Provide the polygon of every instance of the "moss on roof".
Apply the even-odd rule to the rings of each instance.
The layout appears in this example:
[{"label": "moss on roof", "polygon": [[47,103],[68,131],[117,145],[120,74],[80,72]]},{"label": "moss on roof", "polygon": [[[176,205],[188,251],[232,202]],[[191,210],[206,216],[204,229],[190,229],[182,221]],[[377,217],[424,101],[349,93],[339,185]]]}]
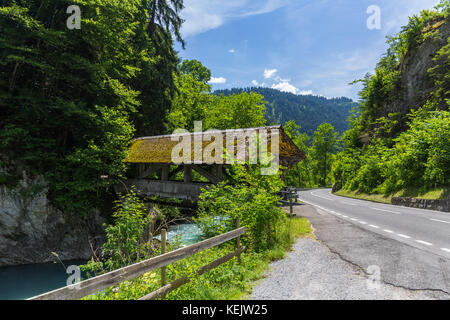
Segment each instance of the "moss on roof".
[{"label": "moss on roof", "polygon": [[[133,140],[129,149],[128,155],[124,162],[131,163],[144,163],[173,164],[172,157],[172,149],[179,144],[179,141],[172,141],[173,135],[166,135],[160,136],[140,138]],[[281,126],[273,126],[269,127],[218,131],[214,132],[222,135],[224,143],[224,154],[226,146],[226,136],[236,134],[243,130],[253,130],[258,133],[262,130],[266,130],[271,132],[271,130],[278,129],[280,133],[279,138],[279,156],[283,165],[290,166],[304,159],[305,156],[298,148],[284,131]],[[177,136],[185,138],[190,135],[191,141],[191,148],[192,152],[191,159],[194,159],[194,133],[178,134]],[[269,133],[268,138],[268,150],[270,153],[271,143],[271,136]],[[203,149],[211,143],[207,140],[202,142]],[[246,149],[248,154],[248,141]],[[237,141],[234,142],[236,147]],[[236,157],[236,149],[235,154]]]}]

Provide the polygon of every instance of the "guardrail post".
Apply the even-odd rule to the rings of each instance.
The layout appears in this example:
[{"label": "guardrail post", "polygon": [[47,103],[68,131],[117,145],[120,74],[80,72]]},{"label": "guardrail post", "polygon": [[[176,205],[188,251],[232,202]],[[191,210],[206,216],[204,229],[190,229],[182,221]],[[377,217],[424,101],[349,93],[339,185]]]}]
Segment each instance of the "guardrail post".
[{"label": "guardrail post", "polygon": [[[241,247],[240,241],[240,237],[239,235],[236,239],[237,243],[237,250],[239,251]],[[238,215],[236,222],[236,228],[239,229],[240,227],[240,220]],[[237,256],[238,260],[238,263],[241,264],[241,255],[239,252]]]},{"label": "guardrail post", "polygon": [[[161,255],[165,253],[166,251],[166,229],[163,228],[161,231]],[[161,270],[161,287],[165,286],[166,284],[166,267],[162,267]],[[164,299],[164,295],[162,298]]]},{"label": "guardrail post", "polygon": [[293,207],[292,198],[292,194],[290,190],[288,195],[289,197],[290,214],[292,217],[293,213]]}]

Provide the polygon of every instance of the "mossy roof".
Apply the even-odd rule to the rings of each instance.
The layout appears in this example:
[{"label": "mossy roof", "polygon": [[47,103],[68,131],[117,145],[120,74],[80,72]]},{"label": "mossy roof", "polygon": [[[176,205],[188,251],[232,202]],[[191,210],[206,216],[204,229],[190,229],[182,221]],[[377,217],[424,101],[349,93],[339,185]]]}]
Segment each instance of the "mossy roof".
[{"label": "mossy roof", "polygon": [[[153,164],[173,164],[172,157],[172,149],[179,144],[178,138],[182,137],[184,138],[191,135],[191,143],[192,155],[191,159],[194,159],[194,133],[184,133],[180,134],[148,137],[138,138],[132,141],[128,154],[124,162],[130,163]],[[262,131],[269,132],[268,137],[268,150],[270,153],[271,143],[271,136],[270,131],[279,129],[279,155],[282,165],[290,167],[305,158],[304,153],[298,148],[284,131],[281,126],[268,126],[270,127],[252,128],[229,130],[222,130],[214,131],[214,134],[222,134],[224,143],[224,153],[226,146],[226,139],[227,135],[236,134],[244,130],[248,131],[253,130],[259,134]],[[203,149],[212,142],[207,139],[202,141]],[[172,137],[179,137],[173,142]],[[195,133],[196,136],[201,133]]]}]

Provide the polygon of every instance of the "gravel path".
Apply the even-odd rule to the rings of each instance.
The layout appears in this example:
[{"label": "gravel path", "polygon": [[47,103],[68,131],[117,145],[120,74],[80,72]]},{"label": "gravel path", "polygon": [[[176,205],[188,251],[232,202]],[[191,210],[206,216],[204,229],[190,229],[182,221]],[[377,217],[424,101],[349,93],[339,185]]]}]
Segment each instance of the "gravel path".
[{"label": "gravel path", "polygon": [[300,238],[294,245],[293,251],[288,253],[284,259],[271,264],[267,277],[255,286],[250,299],[259,300],[379,300],[436,299],[435,293],[431,291],[414,291],[393,286],[382,283],[377,283],[378,287],[374,289],[373,282],[369,281],[369,276],[360,268],[343,260],[336,254],[331,252],[325,244],[313,239]]}]

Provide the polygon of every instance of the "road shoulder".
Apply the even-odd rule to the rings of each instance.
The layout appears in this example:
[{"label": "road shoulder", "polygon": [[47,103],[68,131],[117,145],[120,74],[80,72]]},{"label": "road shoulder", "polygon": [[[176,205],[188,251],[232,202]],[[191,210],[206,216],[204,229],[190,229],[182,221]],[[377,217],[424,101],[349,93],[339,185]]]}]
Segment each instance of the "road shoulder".
[{"label": "road shoulder", "polygon": [[414,291],[426,291],[432,294],[435,298],[450,299],[450,261],[440,256],[433,254],[369,231],[351,223],[340,219],[310,205],[299,205],[294,207],[294,213],[299,217],[304,217],[308,219],[315,229],[314,233],[317,239],[327,246],[331,252],[337,255],[343,260],[361,269],[367,274],[369,266],[376,266],[380,268],[382,281],[386,284]]}]

